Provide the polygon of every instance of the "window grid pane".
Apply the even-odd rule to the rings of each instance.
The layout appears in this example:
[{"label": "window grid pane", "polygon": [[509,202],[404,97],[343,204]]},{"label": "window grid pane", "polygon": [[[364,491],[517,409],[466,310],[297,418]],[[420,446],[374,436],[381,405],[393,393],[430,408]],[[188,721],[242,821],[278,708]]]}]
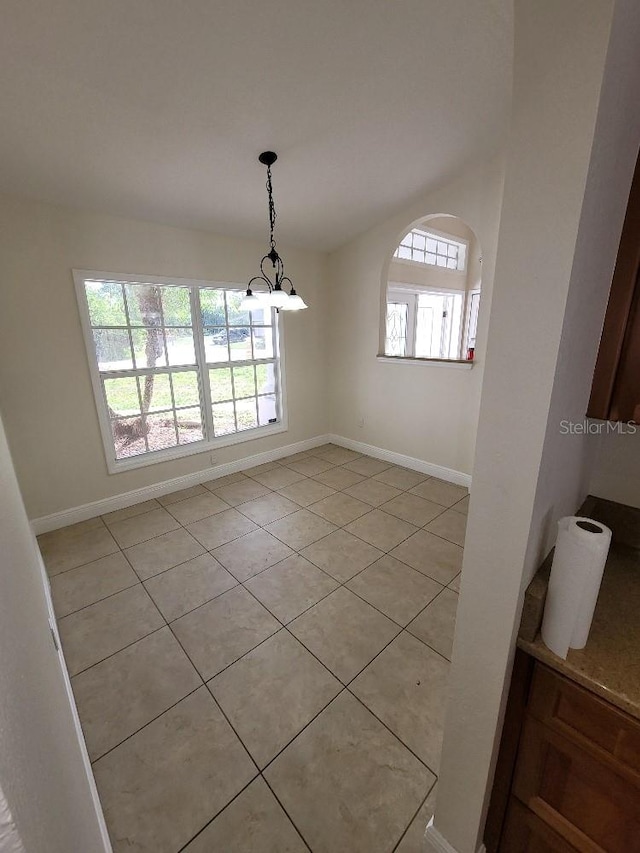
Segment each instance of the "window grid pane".
[{"label": "window grid pane", "polygon": [[394,254],[395,258],[414,261],[418,263],[456,270],[464,270],[465,266],[466,249],[464,245],[454,240],[448,240],[418,229],[414,229],[404,236]]},{"label": "window grid pane", "polygon": [[[279,420],[279,388],[276,381],[278,360],[274,345],[274,312],[266,307],[250,313],[239,310],[244,292],[188,285],[88,279],[83,280],[87,315],[93,340],[95,361],[116,461],[200,441],[264,426]],[[224,362],[227,368],[211,367],[206,370],[207,394],[203,394],[203,367]],[[208,412],[204,404],[210,391],[211,408]],[[198,310],[198,324],[193,323],[193,312]],[[266,406],[268,417],[260,410]]]},{"label": "window grid pane", "polygon": [[408,304],[401,302],[387,302],[386,342],[385,351],[387,355],[401,356],[406,356],[407,336]]},{"label": "window grid pane", "polygon": [[175,413],[176,427],[179,444],[187,444],[203,440],[204,435],[203,431],[202,414],[200,407],[177,409]]},{"label": "window grid pane", "polygon": [[[260,416],[260,399],[268,396],[276,398],[275,376],[276,364],[275,359],[270,361],[236,366],[209,369],[209,376],[215,430],[217,422],[221,426],[225,434],[234,431],[240,432],[273,422],[273,418],[277,418],[275,411],[264,422]],[[233,412],[234,429],[230,429],[230,420]],[[272,392],[266,396],[265,391]]]},{"label": "window grid pane", "polygon": [[253,429],[258,426],[257,403],[256,396],[250,398],[238,399],[235,403],[237,431],[243,431],[249,429]]}]

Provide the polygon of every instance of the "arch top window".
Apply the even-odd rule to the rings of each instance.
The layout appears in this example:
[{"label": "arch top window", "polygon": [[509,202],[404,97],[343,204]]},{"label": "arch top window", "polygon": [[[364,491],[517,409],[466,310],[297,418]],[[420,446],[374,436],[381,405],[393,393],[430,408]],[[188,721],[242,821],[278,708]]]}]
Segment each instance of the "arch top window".
[{"label": "arch top window", "polygon": [[464,272],[466,268],[467,242],[452,239],[449,235],[414,228],[404,236],[394,254],[394,258]]},{"label": "arch top window", "polygon": [[476,353],[476,338],[481,287],[481,264],[480,247],[473,231],[458,216],[440,215],[421,219],[405,233],[391,256],[385,286],[385,310],[381,318],[380,357],[414,361],[465,364],[470,367]]}]

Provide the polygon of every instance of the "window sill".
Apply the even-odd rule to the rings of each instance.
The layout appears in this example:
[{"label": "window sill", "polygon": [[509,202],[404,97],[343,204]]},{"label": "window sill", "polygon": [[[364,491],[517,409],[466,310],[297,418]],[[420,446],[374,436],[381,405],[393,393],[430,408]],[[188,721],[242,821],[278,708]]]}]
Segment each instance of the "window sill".
[{"label": "window sill", "polygon": [[376,358],[378,362],[387,363],[403,364],[422,365],[427,365],[435,367],[441,367],[466,370],[471,370],[475,363],[475,361],[450,359],[439,359],[408,357],[391,356],[378,354]]},{"label": "window sill", "polygon": [[284,420],[275,424],[219,437],[209,441],[200,441],[152,452],[145,453],[119,460],[107,459],[107,467],[109,474],[117,474],[129,470],[143,467],[192,455],[214,451],[219,448],[235,445],[285,432],[289,428]]}]

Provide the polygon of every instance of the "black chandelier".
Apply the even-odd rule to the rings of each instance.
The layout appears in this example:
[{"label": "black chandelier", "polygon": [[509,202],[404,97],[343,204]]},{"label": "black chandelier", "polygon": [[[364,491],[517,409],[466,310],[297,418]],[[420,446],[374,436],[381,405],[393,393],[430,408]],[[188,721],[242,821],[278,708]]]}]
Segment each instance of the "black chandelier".
[{"label": "black chandelier", "polygon": [[[246,294],[240,306],[243,310],[254,310],[268,305],[279,310],[295,311],[304,309],[308,307],[302,298],[297,294],[290,278],[285,275],[284,264],[276,249],[274,234],[274,228],[276,217],[272,186],[271,167],[277,159],[277,154],[267,150],[259,155],[259,162],[267,166],[267,180],[266,185],[268,197],[270,228],[270,250],[262,259],[260,263],[261,274],[253,277],[248,284]],[[254,282],[261,282],[267,286],[267,291],[259,290],[256,296],[251,289]],[[267,273],[264,266],[268,260],[272,266],[271,274]],[[282,286],[290,288],[289,293]]]}]

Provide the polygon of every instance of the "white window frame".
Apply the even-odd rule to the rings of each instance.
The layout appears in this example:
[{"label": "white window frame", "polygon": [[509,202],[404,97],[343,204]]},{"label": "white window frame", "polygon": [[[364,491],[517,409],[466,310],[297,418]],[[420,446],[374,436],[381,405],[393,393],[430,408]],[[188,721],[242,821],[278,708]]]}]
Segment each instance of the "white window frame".
[{"label": "white window frame", "polygon": [[476,349],[477,330],[481,297],[481,289],[474,289],[468,292],[467,299],[467,311],[465,329],[466,348],[472,347]]},{"label": "white window frame", "polygon": [[[73,276],[94,395],[108,472],[113,474],[170,460],[212,451],[216,449],[259,439],[288,431],[283,331],[279,319],[279,314],[272,308],[272,320],[277,408],[278,422],[217,437],[209,437],[212,421],[207,371],[216,366],[241,367],[245,362],[231,362],[213,365],[206,362],[202,321],[199,312],[193,310],[193,296],[192,301],[192,322],[196,360],[201,386],[201,410],[203,418],[203,440],[154,451],[149,451],[122,459],[117,459],[106,398],[95,346],[85,287],[85,281],[98,280],[186,287],[222,289],[242,292],[246,291],[246,284],[143,275],[122,274],[102,271],[73,269]],[[158,368],[159,373],[166,372],[166,368]],[[121,375],[124,371],[114,371],[114,375]]]},{"label": "white window frame", "polygon": [[[451,362],[465,361],[469,343],[469,336],[471,325],[471,297],[477,294],[479,300],[481,292],[479,289],[467,292],[455,289],[448,290],[440,288],[433,288],[426,286],[414,286],[398,282],[389,282],[386,293],[384,322],[384,335],[385,351],[382,356],[397,359]],[[459,359],[415,356],[417,335],[418,304],[419,296],[426,293],[462,296],[462,315],[460,327],[459,350]],[[386,306],[389,302],[393,303],[400,302],[408,304],[407,327],[407,354],[403,356],[391,356],[386,351],[387,334],[386,321],[387,314]]]},{"label": "white window frame", "polygon": [[[453,274],[463,275],[466,274],[468,261],[469,247],[469,241],[460,237],[454,237],[453,235],[433,229],[414,227],[405,233],[397,247],[392,258],[393,262],[414,266],[422,268],[427,267]],[[462,265],[454,269],[425,261],[419,261],[411,259],[398,257],[398,253],[403,240],[411,233],[417,233],[436,240],[454,245],[462,249],[463,259]]]}]

